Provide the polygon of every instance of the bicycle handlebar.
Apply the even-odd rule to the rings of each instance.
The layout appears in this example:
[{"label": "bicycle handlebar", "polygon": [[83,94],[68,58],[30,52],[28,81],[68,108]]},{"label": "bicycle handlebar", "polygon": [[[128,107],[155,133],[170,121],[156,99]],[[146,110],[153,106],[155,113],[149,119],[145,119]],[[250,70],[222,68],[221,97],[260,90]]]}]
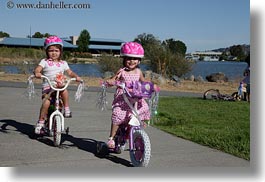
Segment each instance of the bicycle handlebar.
[{"label": "bicycle handlebar", "polygon": [[[129,97],[134,98],[149,98],[149,100],[152,96],[152,93],[155,92],[156,94],[160,92],[160,88],[154,84],[155,85],[151,86],[149,85],[149,89],[147,91],[144,83],[143,87],[140,83],[140,87],[137,83],[137,85],[132,84],[131,86],[126,85],[126,83],[122,81],[115,81],[111,83],[109,83],[106,81],[101,82],[101,83],[104,88],[112,86],[116,86],[122,89],[124,94],[125,92]],[[133,88],[135,87],[136,89]],[[149,84],[151,83],[147,83]]]},{"label": "bicycle handlebar", "polygon": [[[106,81],[102,81],[104,82],[101,82],[101,85],[105,87],[117,86],[121,88],[122,89],[127,91],[125,82],[120,81],[116,81],[112,83],[114,84],[110,84]],[[154,92],[160,92],[160,87],[156,85],[155,87],[154,85]]]},{"label": "bicycle handlebar", "polygon": [[127,91],[126,87],[125,82],[117,81],[113,82],[113,84],[109,84],[107,81],[103,81],[102,83],[101,81],[101,85],[104,87],[108,87],[115,86],[119,87],[123,90]]},{"label": "bicycle handlebar", "polygon": [[[43,75],[41,75],[41,78],[43,78],[47,80],[49,85],[53,90],[58,91],[62,91],[66,89],[70,83],[72,81],[76,81],[76,78],[71,78],[67,80],[67,82],[64,87],[60,88],[58,88],[54,87],[49,78]],[[36,78],[35,75],[32,75],[27,79],[30,80],[34,78]],[[83,80],[81,80],[80,83],[83,83]]]}]

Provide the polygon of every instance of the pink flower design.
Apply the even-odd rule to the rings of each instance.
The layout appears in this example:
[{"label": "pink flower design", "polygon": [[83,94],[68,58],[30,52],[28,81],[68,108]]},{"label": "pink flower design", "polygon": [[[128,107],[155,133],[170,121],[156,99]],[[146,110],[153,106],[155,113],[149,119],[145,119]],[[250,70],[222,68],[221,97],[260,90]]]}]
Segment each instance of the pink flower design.
[{"label": "pink flower design", "polygon": [[50,59],[48,59],[46,60],[49,66],[53,66],[54,64],[52,60]]}]

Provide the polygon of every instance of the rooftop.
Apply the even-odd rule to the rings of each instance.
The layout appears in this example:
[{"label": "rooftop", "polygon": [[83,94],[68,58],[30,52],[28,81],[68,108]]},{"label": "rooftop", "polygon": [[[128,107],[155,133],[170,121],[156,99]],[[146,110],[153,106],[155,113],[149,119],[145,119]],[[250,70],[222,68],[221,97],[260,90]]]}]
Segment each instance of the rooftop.
[{"label": "rooftop", "polygon": [[[0,38],[0,46],[3,45],[1,46],[24,47],[43,47],[45,38],[27,38],[7,37],[3,37],[5,38]],[[113,39],[95,38],[91,38],[90,40],[89,49],[101,51],[102,50],[106,50],[111,51],[109,50],[119,51],[121,47],[121,45],[124,41],[117,39]],[[63,42],[64,48],[73,49],[77,48],[78,46],[71,44],[71,39],[69,38],[62,38]]]},{"label": "rooftop", "polygon": [[[34,47],[43,47],[45,38],[23,38],[7,37],[3,37],[5,38],[0,38],[0,45],[13,46],[22,46],[29,47],[27,46]],[[64,47],[67,48],[75,48],[78,46],[75,46],[65,41],[63,41]]]}]

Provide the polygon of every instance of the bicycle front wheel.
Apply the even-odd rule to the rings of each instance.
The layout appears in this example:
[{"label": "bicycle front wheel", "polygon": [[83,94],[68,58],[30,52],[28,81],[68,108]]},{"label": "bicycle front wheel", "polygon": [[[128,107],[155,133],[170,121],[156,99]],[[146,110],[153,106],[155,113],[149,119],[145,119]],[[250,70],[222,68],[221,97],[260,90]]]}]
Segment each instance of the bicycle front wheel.
[{"label": "bicycle front wheel", "polygon": [[130,149],[130,156],[133,166],[138,167],[146,167],[149,163],[151,155],[151,145],[150,140],[148,136],[144,130],[135,130],[133,136],[133,149]]},{"label": "bicycle front wheel", "polygon": [[61,122],[61,117],[57,115],[53,118],[52,131],[53,129],[53,137],[54,145],[56,146],[60,146],[61,142],[61,134],[62,130],[61,125],[62,120]]}]

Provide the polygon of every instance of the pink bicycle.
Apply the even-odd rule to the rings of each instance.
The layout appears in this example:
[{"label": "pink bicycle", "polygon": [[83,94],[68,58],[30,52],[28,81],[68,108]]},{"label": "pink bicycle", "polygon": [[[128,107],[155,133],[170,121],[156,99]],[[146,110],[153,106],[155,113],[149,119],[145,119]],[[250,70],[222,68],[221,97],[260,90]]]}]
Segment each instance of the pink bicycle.
[{"label": "pink bicycle", "polygon": [[[145,82],[149,85],[137,85],[139,86],[137,90],[141,90],[144,87],[150,89],[144,96],[142,91],[141,97],[137,97],[135,94],[138,91],[134,90],[134,94],[131,94],[125,86],[125,83],[116,83],[115,85],[123,89],[123,98],[130,108],[132,113],[132,117],[128,123],[120,125],[114,138],[115,142],[115,149],[108,149],[107,144],[103,142],[97,142],[97,154],[102,155],[107,155],[111,152],[118,153],[118,154],[125,150],[125,145],[129,140],[129,146],[130,158],[133,166],[138,167],[146,167],[149,163],[151,155],[151,143],[148,135],[144,130],[144,121],[141,121],[137,111],[137,99],[144,98],[150,98],[154,92],[154,88],[152,82]],[[128,98],[129,97],[134,98],[135,103],[131,103]],[[103,90],[106,89],[106,83],[103,83],[102,86]]]}]

